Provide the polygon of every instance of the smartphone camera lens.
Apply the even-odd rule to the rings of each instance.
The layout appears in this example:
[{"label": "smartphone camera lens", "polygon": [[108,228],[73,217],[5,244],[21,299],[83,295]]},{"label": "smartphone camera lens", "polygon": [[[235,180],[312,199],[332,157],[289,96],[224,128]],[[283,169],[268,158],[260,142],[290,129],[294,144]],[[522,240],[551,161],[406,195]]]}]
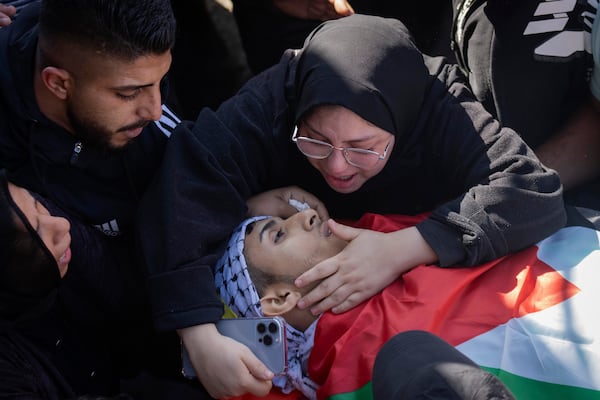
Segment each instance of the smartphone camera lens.
[{"label": "smartphone camera lens", "polygon": [[257,326],[257,332],[261,334],[266,332],[266,327],[264,323],[259,323]]},{"label": "smartphone camera lens", "polygon": [[272,322],[270,322],[268,328],[269,332],[274,334],[275,333],[278,331],[278,327],[276,323]]},{"label": "smartphone camera lens", "polygon": [[266,346],[270,346],[273,342],[273,340],[271,336],[269,335],[265,335],[263,338],[263,342]]}]

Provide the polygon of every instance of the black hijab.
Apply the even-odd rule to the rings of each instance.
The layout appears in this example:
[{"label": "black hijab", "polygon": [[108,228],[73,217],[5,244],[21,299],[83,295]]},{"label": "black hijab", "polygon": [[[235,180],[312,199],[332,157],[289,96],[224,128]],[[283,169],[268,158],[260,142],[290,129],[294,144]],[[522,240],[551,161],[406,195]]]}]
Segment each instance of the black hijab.
[{"label": "black hijab", "polygon": [[26,217],[11,197],[8,187],[8,182],[3,169],[0,174],[0,316],[10,319],[21,314],[47,297],[59,284],[61,279],[56,261]]},{"label": "black hijab", "polygon": [[296,123],[312,108],[319,105],[339,105],[349,109],[366,120],[400,138],[405,139],[413,129],[429,84],[429,74],[420,51],[416,47],[406,28],[399,20],[356,14],[351,16],[323,23],[308,36],[299,54],[295,78],[295,97],[297,101],[295,116]]}]

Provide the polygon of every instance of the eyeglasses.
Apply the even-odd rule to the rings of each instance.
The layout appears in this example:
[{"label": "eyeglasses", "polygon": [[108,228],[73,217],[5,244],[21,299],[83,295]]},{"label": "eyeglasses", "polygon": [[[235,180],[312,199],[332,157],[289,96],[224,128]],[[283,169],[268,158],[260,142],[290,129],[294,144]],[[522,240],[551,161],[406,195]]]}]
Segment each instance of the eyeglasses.
[{"label": "eyeglasses", "polygon": [[346,147],[337,147],[325,142],[318,140],[302,136],[298,136],[298,126],[295,126],[291,141],[295,142],[299,150],[306,156],[315,159],[326,159],[332,154],[333,150],[337,150],[341,151],[345,159],[349,164],[362,169],[369,169],[376,165],[379,160],[385,159],[391,140],[387,144],[384,150],[383,154],[370,150],[358,148]]}]

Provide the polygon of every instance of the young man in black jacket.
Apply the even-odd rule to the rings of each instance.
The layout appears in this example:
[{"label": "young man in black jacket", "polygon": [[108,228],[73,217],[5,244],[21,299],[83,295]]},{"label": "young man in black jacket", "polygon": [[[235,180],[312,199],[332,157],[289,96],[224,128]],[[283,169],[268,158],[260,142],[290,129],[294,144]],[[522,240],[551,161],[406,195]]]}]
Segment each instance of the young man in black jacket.
[{"label": "young man in black jacket", "polygon": [[161,160],[164,146],[172,129],[180,120],[162,104],[161,87],[171,63],[171,51],[175,37],[175,20],[168,0],[87,1],[44,0],[24,8],[10,25],[0,30],[0,166],[6,168],[12,181],[50,198],[62,207],[110,236],[122,236],[130,229],[138,200]]}]

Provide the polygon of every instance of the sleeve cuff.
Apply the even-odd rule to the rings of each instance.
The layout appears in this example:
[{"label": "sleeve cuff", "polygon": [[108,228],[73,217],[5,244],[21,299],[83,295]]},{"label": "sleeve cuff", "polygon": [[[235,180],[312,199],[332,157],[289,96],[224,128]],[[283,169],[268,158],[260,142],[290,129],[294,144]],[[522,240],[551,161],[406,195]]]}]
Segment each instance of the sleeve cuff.
[{"label": "sleeve cuff", "polygon": [[416,226],[419,231],[425,240],[432,248],[438,257],[438,263],[440,267],[448,267],[457,264],[465,259],[465,255],[464,246],[462,242],[460,234],[450,227],[430,218],[420,223]]},{"label": "sleeve cuff", "polygon": [[197,267],[189,267],[153,276],[147,280],[147,286],[155,327],[161,331],[173,330],[201,324],[214,322],[222,317],[223,311],[223,305],[216,292],[213,280],[213,275],[209,266],[199,266]]}]

